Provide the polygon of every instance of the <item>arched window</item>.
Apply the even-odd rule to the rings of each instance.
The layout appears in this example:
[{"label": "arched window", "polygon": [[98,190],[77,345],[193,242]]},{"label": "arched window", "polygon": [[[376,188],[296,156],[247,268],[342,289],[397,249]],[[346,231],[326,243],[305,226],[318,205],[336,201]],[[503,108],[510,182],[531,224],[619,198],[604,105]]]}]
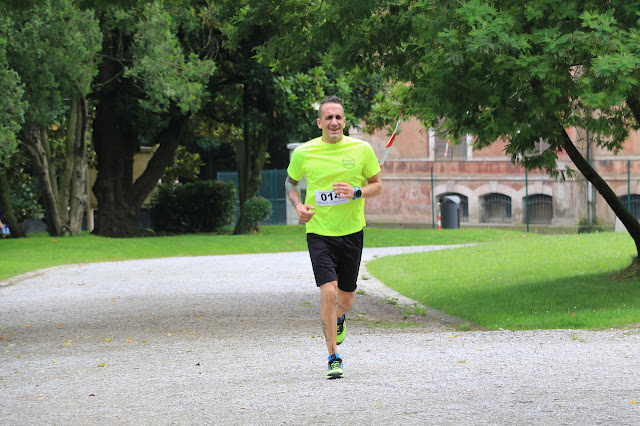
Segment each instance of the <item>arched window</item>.
[{"label": "arched window", "polygon": [[451,193],[447,193],[440,195],[438,199],[441,204],[443,201],[444,197],[449,196],[457,196],[460,200],[460,206],[459,204],[460,212],[460,222],[469,222],[468,205],[468,197],[457,193]]},{"label": "arched window", "polygon": [[[553,210],[552,197],[543,194],[528,195],[528,206],[529,224],[551,224],[553,217]],[[524,220],[526,223],[526,210],[525,210]],[[522,201],[526,203],[526,196]],[[528,207],[525,204],[525,209]]]},{"label": "arched window", "polygon": [[638,220],[640,220],[640,195],[636,194],[632,194],[630,195],[626,195],[619,197],[625,206],[626,208],[628,205],[628,197],[630,197],[630,211],[634,217]]},{"label": "arched window", "polygon": [[512,219],[511,198],[503,194],[496,193],[493,193],[480,197],[481,212],[481,221],[487,223],[510,223]]}]

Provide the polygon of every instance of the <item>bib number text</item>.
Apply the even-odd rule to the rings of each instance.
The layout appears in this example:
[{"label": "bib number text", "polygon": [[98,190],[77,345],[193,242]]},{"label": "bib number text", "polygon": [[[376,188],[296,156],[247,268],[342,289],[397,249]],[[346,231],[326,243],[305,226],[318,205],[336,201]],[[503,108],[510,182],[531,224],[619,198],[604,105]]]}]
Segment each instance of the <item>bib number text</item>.
[{"label": "bib number text", "polygon": [[315,190],[315,196],[316,204],[319,206],[330,206],[342,204],[350,202],[348,198],[339,198],[337,194],[332,190],[323,191],[319,190]]}]

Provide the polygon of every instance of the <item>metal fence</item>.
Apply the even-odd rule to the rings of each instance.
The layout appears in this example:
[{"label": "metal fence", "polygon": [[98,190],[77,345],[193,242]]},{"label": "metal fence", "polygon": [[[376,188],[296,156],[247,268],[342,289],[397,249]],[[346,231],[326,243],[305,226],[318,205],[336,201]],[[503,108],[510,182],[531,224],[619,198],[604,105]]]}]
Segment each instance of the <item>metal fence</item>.
[{"label": "metal fence", "polygon": [[[271,202],[273,212],[270,218],[261,223],[264,225],[283,225],[287,223],[286,216],[286,196],[284,184],[287,174],[287,170],[263,170],[261,175],[262,177],[262,183],[256,195],[264,197]],[[236,186],[236,190],[238,190],[238,176],[237,172],[218,172],[216,178],[220,181],[232,181]],[[237,199],[238,209],[236,219],[239,217],[239,199]]]}]

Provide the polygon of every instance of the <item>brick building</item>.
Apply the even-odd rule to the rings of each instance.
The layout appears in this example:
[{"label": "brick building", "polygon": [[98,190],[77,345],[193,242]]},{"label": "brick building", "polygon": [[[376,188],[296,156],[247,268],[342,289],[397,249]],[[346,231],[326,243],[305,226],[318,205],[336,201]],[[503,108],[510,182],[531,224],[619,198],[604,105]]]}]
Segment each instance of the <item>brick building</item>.
[{"label": "brick building", "polygon": [[[366,201],[367,221],[372,224],[398,224],[430,227],[436,223],[444,197],[452,195],[459,197],[460,222],[462,226],[524,226],[528,223],[533,226],[576,227],[580,224],[600,224],[612,228],[616,221],[615,215],[603,199],[579,171],[573,180],[557,181],[541,171],[527,171],[511,163],[503,151],[504,145],[497,142],[488,148],[476,151],[471,148],[472,138],[468,136],[466,145],[447,146],[447,141],[439,139],[433,131],[424,130],[416,119],[404,122],[384,165],[383,174],[384,189],[380,196]],[[597,148],[588,150],[584,131],[573,130],[569,133],[577,147],[585,157],[589,157],[594,168],[624,202],[628,202],[635,217],[640,218],[640,133],[633,133],[617,155]],[[370,142],[379,157],[389,139],[384,131],[369,136],[352,131],[351,135]],[[560,163],[578,171],[569,158],[564,154],[559,157]]]}]

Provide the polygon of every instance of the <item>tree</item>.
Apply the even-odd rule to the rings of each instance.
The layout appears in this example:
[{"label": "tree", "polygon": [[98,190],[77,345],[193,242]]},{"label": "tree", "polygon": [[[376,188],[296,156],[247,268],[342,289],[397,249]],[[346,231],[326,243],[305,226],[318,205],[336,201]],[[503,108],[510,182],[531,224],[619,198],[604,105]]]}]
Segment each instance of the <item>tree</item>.
[{"label": "tree", "polygon": [[[601,177],[593,170],[576,145],[580,142],[571,140],[566,130],[576,127],[590,133],[596,145],[616,152],[640,122],[640,31],[637,27],[640,2],[583,0],[389,0],[383,1],[363,0],[355,7],[333,0],[328,0],[324,5],[333,12],[312,28],[301,26],[288,28],[282,43],[263,47],[262,58],[278,64],[292,52],[304,50],[289,44],[294,35],[299,39],[325,38],[334,33],[331,45],[338,61],[342,66],[379,70],[395,81],[411,82],[397,92],[404,105],[405,112],[419,118],[428,126],[437,126],[441,120],[447,119],[443,129],[454,139],[469,134],[475,135],[475,148],[485,147],[499,140],[504,141],[506,153],[512,161],[529,169],[538,168],[560,178],[573,176],[574,171],[561,168],[557,160],[559,152],[565,151],[578,169],[595,187],[629,231],[640,254],[640,225]],[[536,153],[534,145],[542,139],[550,145],[543,153]],[[344,27],[348,22],[350,31],[334,32],[335,28]],[[640,265],[637,257],[633,265]]]},{"label": "tree", "polygon": [[[264,11],[262,3],[253,1],[236,1],[205,2],[194,0],[167,2],[144,0],[68,0],[64,6],[72,9],[74,5],[92,8],[86,11],[89,29],[99,25],[101,40],[98,69],[87,98],[94,111],[92,142],[96,152],[98,176],[93,189],[100,205],[95,233],[105,236],[126,236],[139,234],[136,217],[144,201],[174,160],[176,148],[192,136],[192,118],[197,113],[199,122],[207,122],[211,117],[227,121],[214,127],[228,130],[225,136],[235,147],[237,168],[240,176],[240,192],[241,205],[255,194],[260,184],[260,173],[268,159],[268,142],[277,141],[283,146],[303,128],[296,113],[302,111],[306,118],[313,110],[306,97],[296,97],[289,84],[293,81],[319,94],[333,85],[347,91],[346,78],[327,78],[317,64],[324,60],[316,55],[301,59],[299,68],[304,72],[280,78],[255,58],[255,48],[266,43],[274,32],[274,22],[282,18],[277,7]],[[56,196],[59,187],[65,188],[68,167],[56,178],[57,169],[52,161],[51,121],[66,111],[57,104],[48,109],[44,103],[32,102],[33,118],[24,126],[23,137],[42,176],[45,207],[52,234],[64,232],[67,195]],[[30,0],[21,15],[24,22],[33,19],[33,41],[24,40],[22,46],[44,55],[48,48],[44,43],[50,38],[59,43],[52,33],[57,25],[44,37],[37,33],[38,13],[32,13],[44,7],[51,16],[62,11],[46,0]],[[141,176],[133,180],[133,155],[142,146],[153,146],[154,154]],[[33,58],[28,57],[23,71],[36,83],[51,81],[50,74],[34,75]],[[71,60],[87,57],[91,39],[85,41],[78,35],[73,37],[80,54],[69,55]],[[362,106],[370,96],[356,97],[354,89],[354,105]],[[82,120],[76,120],[86,124],[86,103],[82,103]],[[78,89],[69,81],[57,83],[61,87]],[[64,97],[58,91],[51,99],[58,101]],[[368,85],[361,85],[360,94],[368,93]],[[82,77],[94,77],[92,69],[84,73]],[[66,139],[71,142],[74,133],[70,131]],[[71,101],[69,111],[74,112],[75,103]],[[60,120],[72,126],[73,119]],[[68,21],[59,18],[60,27]],[[66,167],[74,162],[67,160],[63,163]],[[16,29],[15,38],[23,33]]]},{"label": "tree", "polygon": [[385,85],[385,81],[371,76],[355,78],[333,68],[328,59],[321,51],[296,59],[296,66],[280,73],[256,59],[256,49],[271,42],[278,26],[294,15],[287,16],[288,10],[282,10],[277,5],[250,0],[239,2],[217,2],[201,10],[204,22],[217,23],[224,39],[223,48],[219,50],[217,60],[219,65],[208,88],[214,97],[211,108],[204,108],[202,113],[215,116],[209,112],[215,109],[226,123],[227,138],[233,143],[239,180],[240,218],[233,233],[245,233],[249,231],[244,218],[246,202],[255,196],[261,184],[261,173],[269,158],[269,145],[272,141],[271,149],[286,148],[287,143],[303,141],[316,136],[318,132],[316,124],[317,110],[313,107],[328,94],[340,93],[350,113],[350,123],[357,124],[361,115],[369,111],[375,94]]},{"label": "tree", "polygon": [[[273,25],[270,21],[271,12],[263,13],[262,5],[249,2],[227,2],[212,3],[201,10],[201,15],[215,30],[220,31],[224,44],[218,52],[219,67],[210,82],[209,89],[214,100],[206,121],[213,119],[220,122],[209,127],[216,130],[220,138],[231,143],[234,148],[236,168],[238,173],[238,195],[240,207],[240,215],[234,230],[235,235],[251,231],[247,225],[245,203],[255,196],[261,184],[261,173],[268,159],[267,149],[270,141],[287,127],[287,122],[282,115],[281,111],[283,99],[278,91],[278,83],[275,76],[267,66],[258,62],[255,57],[254,49],[267,41],[273,32]],[[281,140],[281,144],[286,145],[287,140]],[[226,136],[219,131],[226,131]]]},{"label": "tree", "polygon": [[[99,215],[95,230],[95,234],[114,237],[136,235],[140,233],[137,227],[137,214],[146,198],[152,191],[167,167],[172,164],[176,148],[189,134],[189,117],[201,107],[205,96],[204,85],[215,69],[213,61],[206,56],[208,52],[190,50],[184,41],[202,27],[202,21],[188,1],[159,2],[140,2],[131,7],[106,8],[97,12],[103,36],[101,60],[93,94],[96,100],[96,116],[93,123],[94,146],[96,150],[98,175],[94,188],[99,205]],[[133,169],[133,156],[142,144],[157,147],[144,172],[134,182]],[[214,34],[210,41],[215,48]]]},{"label": "tree", "polygon": [[[29,153],[39,178],[50,235],[61,235],[66,232],[73,234],[80,232],[82,217],[86,207],[87,140],[88,108],[86,98],[95,69],[95,61],[99,39],[97,26],[91,15],[76,8],[69,0],[54,3],[47,2],[25,11],[14,11],[5,16],[4,31],[11,42],[7,49],[7,60],[10,67],[20,75],[22,81],[27,82],[24,97],[28,102],[24,121],[19,134],[20,141]],[[58,147],[52,139],[50,127],[55,120],[61,118],[66,124],[66,134]]]},{"label": "tree", "polygon": [[9,186],[7,176],[7,167],[16,151],[18,141],[16,135],[20,130],[24,117],[24,112],[27,106],[23,98],[24,91],[18,74],[9,67],[6,55],[7,38],[3,37],[6,22],[0,22],[0,93],[3,93],[3,100],[0,106],[0,207],[13,236],[21,238],[24,234],[13,211],[11,199],[9,193]]}]

